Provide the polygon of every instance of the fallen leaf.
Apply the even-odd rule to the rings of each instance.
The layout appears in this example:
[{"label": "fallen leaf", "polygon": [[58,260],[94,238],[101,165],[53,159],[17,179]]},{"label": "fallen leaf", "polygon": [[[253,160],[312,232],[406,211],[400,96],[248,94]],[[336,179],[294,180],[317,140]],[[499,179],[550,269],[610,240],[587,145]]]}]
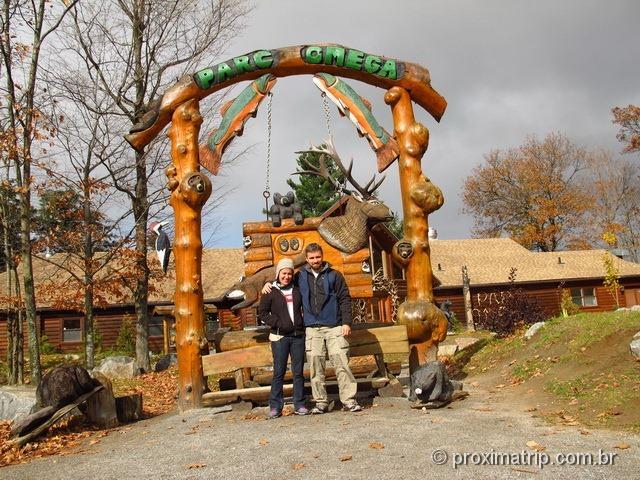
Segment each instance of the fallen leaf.
[{"label": "fallen leaf", "polygon": [[488,406],[480,406],[478,407],[473,407],[472,409],[476,411],[486,412],[490,412],[494,409]]},{"label": "fallen leaf", "polygon": [[265,445],[269,444],[269,441],[267,439],[263,438],[264,439],[260,439],[259,444],[260,445],[264,446]]},{"label": "fallen leaf", "polygon": [[187,466],[188,469],[194,469],[206,467],[206,464],[204,463],[195,463]]},{"label": "fallen leaf", "polygon": [[305,466],[305,464],[303,463],[294,463],[292,467],[293,470],[300,470],[304,468]]},{"label": "fallen leaf", "polygon": [[340,461],[343,462],[352,460],[352,455],[348,454],[346,454],[339,457]]},{"label": "fallen leaf", "polygon": [[537,410],[537,408],[532,406],[533,407],[528,407],[523,410],[526,412],[533,412]]},{"label": "fallen leaf", "polygon": [[100,440],[98,439],[94,439],[89,442],[89,445],[94,445],[100,443]]},{"label": "fallen leaf", "polygon": [[508,365],[510,366],[516,363],[517,360],[515,359],[511,361]]},{"label": "fallen leaf", "polygon": [[590,433],[589,431],[585,430],[580,430],[580,434],[585,435],[589,435]]},{"label": "fallen leaf", "polygon": [[470,385],[474,387],[477,387],[481,384],[477,381],[473,381],[475,382],[471,382]]},{"label": "fallen leaf", "polygon": [[386,446],[382,443],[378,442],[373,442],[369,444],[369,447],[373,449],[384,449],[385,447]]},{"label": "fallen leaf", "polygon": [[500,385],[496,385],[495,388],[500,389],[504,388],[507,386],[504,384],[498,384]]},{"label": "fallen leaf", "polygon": [[538,452],[546,450],[546,447],[543,446],[536,442],[532,440],[526,443],[527,446]]},{"label": "fallen leaf", "polygon": [[619,444],[614,446],[614,448],[623,450],[631,448],[630,447],[630,445],[628,443],[622,442]]}]

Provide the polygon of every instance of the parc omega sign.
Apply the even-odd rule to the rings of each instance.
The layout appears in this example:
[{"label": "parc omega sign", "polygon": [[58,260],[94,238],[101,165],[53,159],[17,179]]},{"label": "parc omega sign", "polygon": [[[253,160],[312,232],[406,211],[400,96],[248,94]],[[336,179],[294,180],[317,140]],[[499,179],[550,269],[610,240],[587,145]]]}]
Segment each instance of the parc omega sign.
[{"label": "parc omega sign", "polygon": [[[337,45],[317,46],[312,45],[302,47],[299,53],[301,62],[312,65],[325,65],[345,68],[392,80],[400,79],[404,70],[402,63],[392,59],[388,59],[356,50]],[[199,71],[194,74],[194,79],[199,88],[206,90],[218,84],[234,78],[245,73],[271,69],[278,66],[280,54],[278,50],[259,50],[249,54],[236,57],[216,65]]]}]

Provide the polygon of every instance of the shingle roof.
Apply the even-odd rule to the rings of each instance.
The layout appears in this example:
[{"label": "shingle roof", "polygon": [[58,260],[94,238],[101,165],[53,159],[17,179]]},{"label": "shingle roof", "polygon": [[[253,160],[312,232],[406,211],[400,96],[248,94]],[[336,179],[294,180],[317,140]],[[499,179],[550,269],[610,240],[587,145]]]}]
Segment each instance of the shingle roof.
[{"label": "shingle roof", "polygon": [[[228,249],[204,249],[203,254],[202,266],[203,292],[205,300],[218,298],[243,276],[244,263],[243,248],[230,248]],[[55,254],[47,261],[34,257],[33,261],[34,279],[36,291],[36,301],[38,308],[44,308],[50,306],[49,301],[40,293],[43,287],[52,284],[60,289],[77,288],[76,284],[72,281],[70,273],[59,265],[64,265],[78,274],[82,271],[79,265],[72,265],[79,260],[66,254]],[[156,276],[150,280],[150,287],[149,302],[172,302],[175,289],[175,261],[172,255],[166,276]],[[6,294],[6,272],[1,272],[0,277],[0,296]],[[150,267],[156,270],[160,269],[158,260],[154,252],[149,254]],[[124,299],[112,300],[112,303],[124,304],[133,302],[133,296]],[[115,266],[110,265],[100,275],[109,275]]]},{"label": "shingle roof", "polygon": [[[511,267],[517,267],[516,282],[535,282],[559,280],[604,278],[603,256],[606,250],[593,250],[550,252],[531,252],[509,238],[490,238],[492,239],[430,240],[431,258],[433,272],[443,287],[458,286],[462,285],[461,267],[466,264],[471,285],[501,284],[507,282]],[[614,262],[619,272],[619,277],[640,276],[640,265],[614,257]]]}]

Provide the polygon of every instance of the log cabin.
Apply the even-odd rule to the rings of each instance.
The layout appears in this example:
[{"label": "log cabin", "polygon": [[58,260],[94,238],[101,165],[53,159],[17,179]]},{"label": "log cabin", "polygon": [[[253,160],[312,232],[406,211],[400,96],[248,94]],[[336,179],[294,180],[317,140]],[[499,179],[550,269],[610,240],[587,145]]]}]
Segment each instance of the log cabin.
[{"label": "log cabin", "polygon": [[[562,290],[567,289],[582,311],[603,311],[616,309],[616,300],[604,286],[603,250],[548,252],[531,252],[509,238],[492,239],[430,240],[435,300],[437,304],[449,301],[457,318],[464,324],[466,315],[462,268],[466,267],[469,278],[471,313],[475,322],[487,311],[490,304],[500,301],[508,287],[508,276],[512,267],[517,268],[516,284],[538,300],[550,317],[559,313]],[[306,241],[318,241],[316,229],[318,219],[306,219],[304,225],[298,227],[286,219],[278,230],[268,222],[250,222],[243,225],[243,235],[252,237],[251,244],[244,248],[218,249],[205,249],[203,253],[203,283],[208,332],[213,333],[219,326],[235,330],[256,327],[255,308],[248,307],[232,313],[233,303],[219,299],[244,275],[248,275],[288,254],[293,255],[302,251]],[[353,296],[356,321],[369,322],[392,322],[394,310],[392,295],[401,303],[407,293],[402,268],[394,262],[389,252],[398,239],[383,225],[379,223],[369,231],[369,245],[354,254],[346,255],[323,243],[327,259],[344,273]],[[38,296],[38,326],[55,348],[65,352],[81,351],[84,322],[82,312],[57,309]],[[152,282],[149,305],[150,315],[149,340],[151,350],[158,352],[170,348],[172,321],[174,279],[170,262],[169,273],[160,281]],[[114,302],[96,309],[96,324],[102,338],[103,348],[113,347],[123,322],[134,319],[133,303],[130,299],[124,302]],[[617,258],[613,261],[618,271],[620,286],[618,300],[621,306],[640,305],[640,265]],[[36,288],[48,282],[56,282],[62,290],[66,287],[64,274],[50,261],[36,260],[34,264],[36,274]],[[0,309],[0,354],[6,354],[6,312]],[[342,206],[339,202],[324,215],[339,214]],[[0,274],[0,296],[4,294],[6,272]],[[280,250],[281,239],[286,239],[290,249],[284,252]],[[150,263],[159,269],[158,260],[153,256]]]}]

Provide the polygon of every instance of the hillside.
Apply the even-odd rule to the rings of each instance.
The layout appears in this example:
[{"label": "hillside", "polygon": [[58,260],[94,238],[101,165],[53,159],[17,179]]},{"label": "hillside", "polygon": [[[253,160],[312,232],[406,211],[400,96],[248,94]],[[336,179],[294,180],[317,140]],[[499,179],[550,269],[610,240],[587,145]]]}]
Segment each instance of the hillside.
[{"label": "hillside", "polygon": [[634,334],[640,330],[640,312],[608,312],[604,313],[585,313],[569,317],[551,319],[529,342],[523,338],[523,331],[509,338],[492,340],[475,353],[462,352],[452,360],[456,376],[473,385],[485,388],[524,410],[562,424],[609,428],[640,432],[640,363],[630,354],[629,344]]}]

